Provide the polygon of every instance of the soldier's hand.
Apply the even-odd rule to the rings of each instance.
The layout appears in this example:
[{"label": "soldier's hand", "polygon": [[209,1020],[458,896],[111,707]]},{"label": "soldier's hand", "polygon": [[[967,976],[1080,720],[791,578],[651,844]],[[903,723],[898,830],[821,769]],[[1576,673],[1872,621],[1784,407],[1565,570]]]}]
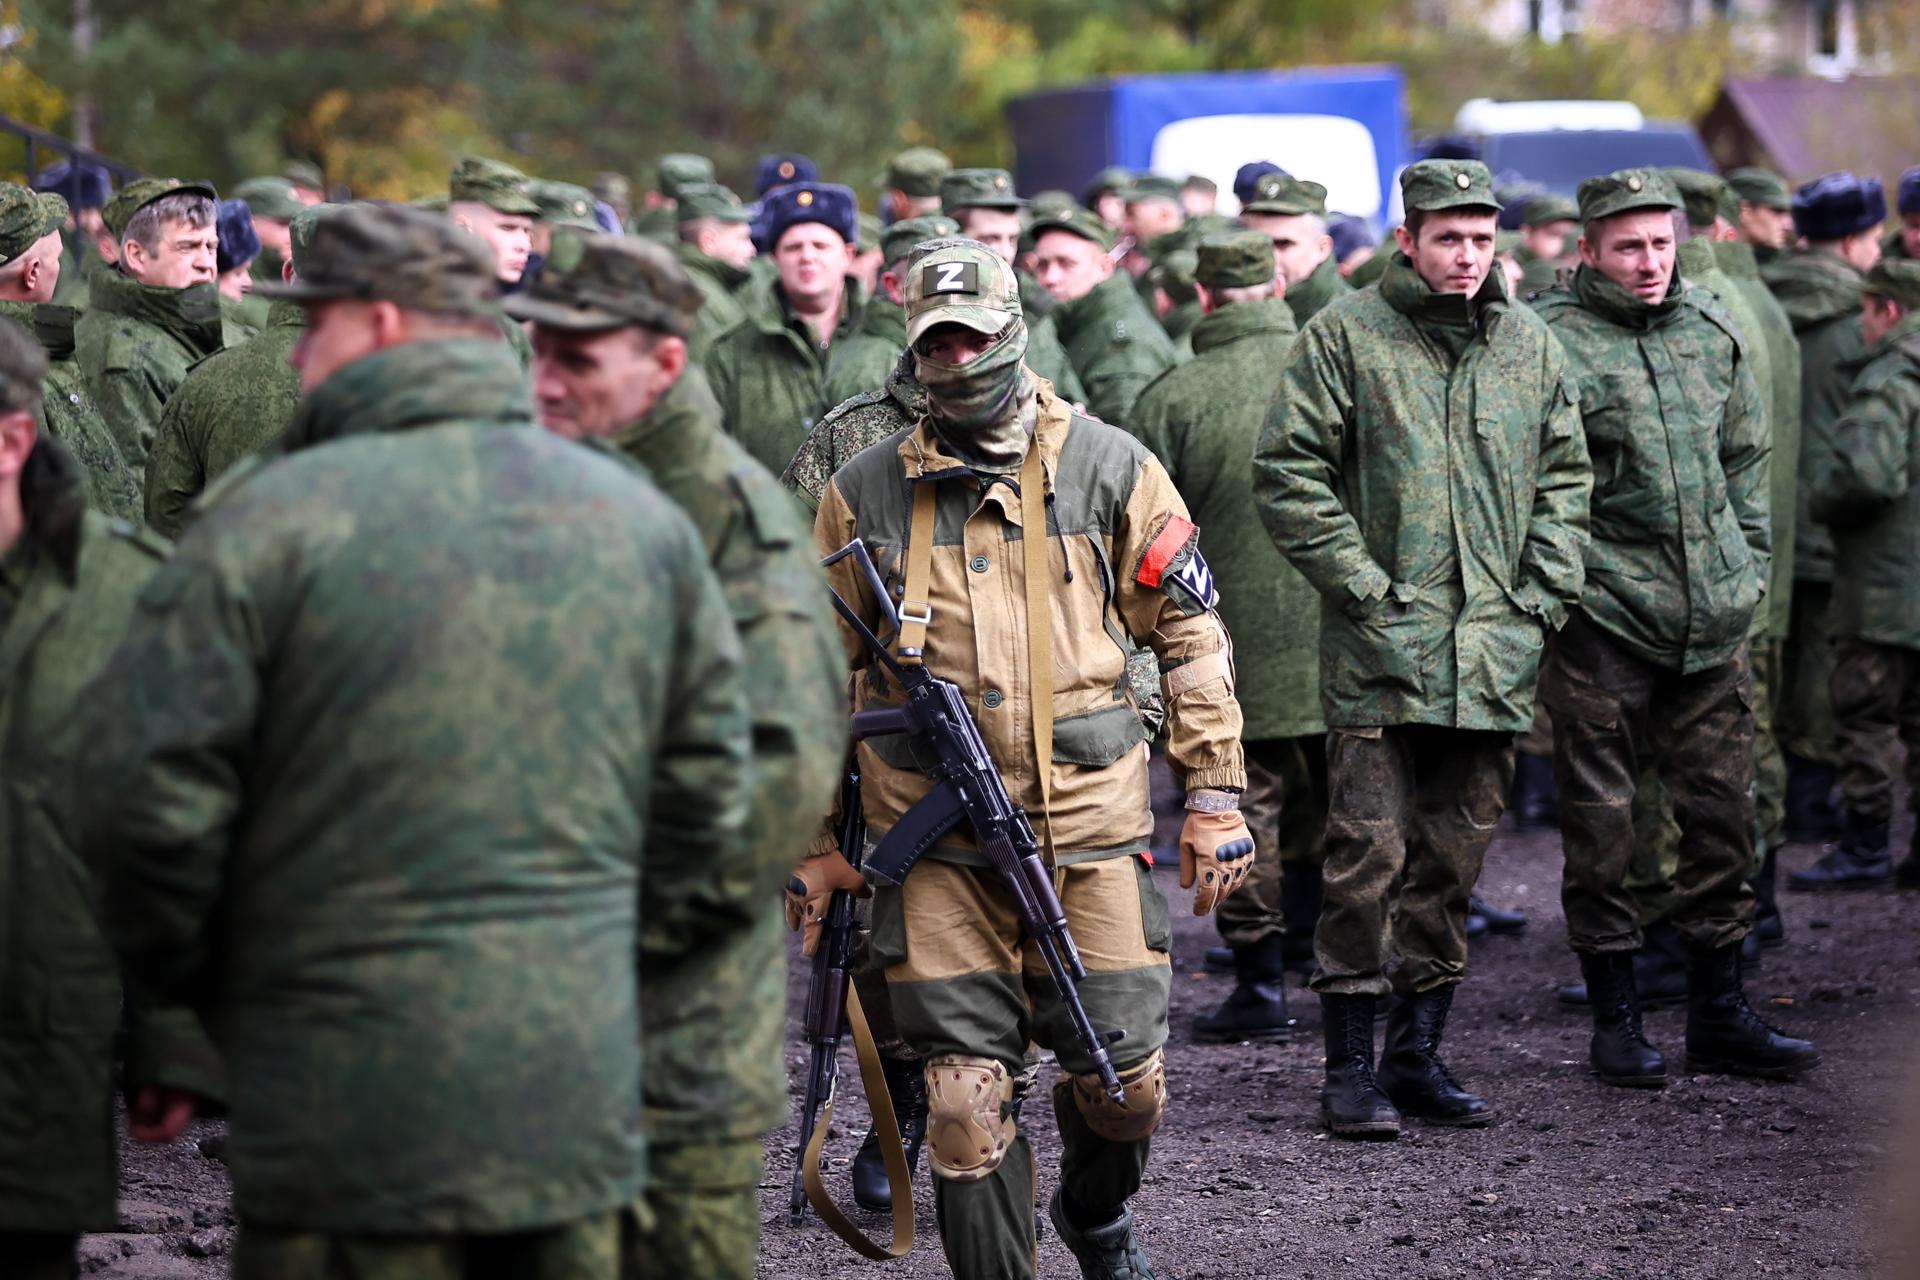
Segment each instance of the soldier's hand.
[{"label": "soldier's hand", "polygon": [[806,858],[797,866],[787,885],[785,903],[786,918],[790,929],[804,929],[802,953],[811,957],[817,948],[821,929],[833,891],[848,891],[864,898],[871,892],[865,881],[837,849],[819,856]]},{"label": "soldier's hand", "polygon": [[1193,914],[1206,916],[1239,887],[1253,865],[1254,843],[1243,816],[1236,810],[1220,812],[1189,811],[1180,838],[1180,887],[1194,889]]}]

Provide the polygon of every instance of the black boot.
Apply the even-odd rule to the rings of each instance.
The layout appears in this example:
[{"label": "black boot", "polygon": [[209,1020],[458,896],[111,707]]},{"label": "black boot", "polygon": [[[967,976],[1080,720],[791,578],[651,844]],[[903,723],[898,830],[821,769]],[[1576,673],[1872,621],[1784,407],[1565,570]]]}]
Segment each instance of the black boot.
[{"label": "black boot", "polygon": [[1779,909],[1777,897],[1777,865],[1776,850],[1769,849],[1762,862],[1760,869],[1750,881],[1756,900],[1753,934],[1762,948],[1772,949],[1785,944],[1784,922]]},{"label": "black boot", "polygon": [[1475,941],[1487,935],[1491,929],[1487,917],[1476,912],[1470,908],[1466,917],[1465,928],[1465,937],[1470,941]]},{"label": "black boot", "polygon": [[[914,1173],[927,1130],[928,1106],[923,1063],[920,1059],[882,1058],[882,1067],[897,1123],[901,1134],[910,1176]],[[855,1200],[863,1208],[873,1211],[888,1211],[891,1207],[891,1192],[877,1130],[870,1128],[852,1163],[851,1178]]]},{"label": "black boot", "polygon": [[1401,1113],[1438,1125],[1473,1127],[1491,1123],[1496,1112],[1485,1100],[1462,1089],[1453,1079],[1438,1055],[1454,993],[1452,983],[1431,990],[1394,998],[1389,1008],[1385,1045],[1378,1082]]},{"label": "black boot", "polygon": [[1061,1192],[1056,1189],[1049,1203],[1049,1216],[1062,1241],[1075,1257],[1083,1280],[1156,1280],[1150,1262],[1134,1235],[1130,1213],[1124,1207],[1117,1218],[1099,1227],[1084,1229],[1075,1226],[1068,1218],[1063,1206]]},{"label": "black boot", "polygon": [[1321,1094],[1323,1121],[1334,1136],[1385,1139],[1396,1138],[1400,1129],[1400,1114],[1375,1080],[1373,1044],[1376,998],[1370,995],[1321,994],[1326,1055],[1326,1077]]},{"label": "black boot", "polygon": [[1842,834],[1842,814],[1833,797],[1839,781],[1837,767],[1786,754],[1788,776],[1785,809],[1785,824],[1788,840],[1796,842],[1821,842],[1839,838]]},{"label": "black boot", "polygon": [[1785,1036],[1761,1019],[1747,1003],[1741,980],[1737,944],[1697,953],[1692,957],[1691,992],[1686,1033],[1686,1059],[1689,1072],[1727,1073],[1781,1079],[1790,1078],[1817,1065],[1819,1056],[1811,1043]]},{"label": "black boot", "polygon": [[1483,917],[1491,934],[1510,935],[1523,932],[1527,925],[1527,916],[1523,911],[1503,909],[1491,903],[1476,893],[1469,896],[1469,914]]},{"label": "black boot", "polygon": [[1812,867],[1789,874],[1789,888],[1798,891],[1867,888],[1883,884],[1894,876],[1889,844],[1889,823],[1884,820],[1873,820],[1848,812],[1845,819],[1843,836]]},{"label": "black boot", "polygon": [[[1920,848],[1910,852],[1897,869],[1895,879],[1897,887],[1904,890],[1920,889]],[[1920,837],[1916,837],[1916,843],[1920,843]]]},{"label": "black boot", "polygon": [[1630,952],[1581,954],[1580,963],[1592,1001],[1595,1028],[1590,1045],[1590,1061],[1596,1075],[1605,1083],[1625,1087],[1658,1088],[1667,1084],[1665,1059],[1644,1035],[1634,982],[1634,968]]},{"label": "black boot", "polygon": [[[1642,946],[1632,954],[1638,1008],[1648,1010],[1677,1006],[1686,1002],[1688,991],[1688,962],[1684,943],[1671,924],[1661,921],[1644,928]],[[1585,1007],[1591,1003],[1587,983],[1583,982],[1562,985],[1556,994],[1560,1003]]]},{"label": "black boot", "polygon": [[1274,932],[1253,943],[1232,949],[1238,978],[1234,989],[1215,1013],[1194,1019],[1194,1039],[1200,1043],[1234,1043],[1245,1041],[1276,1043],[1288,1041],[1292,1023],[1288,1016],[1284,986],[1283,937]]},{"label": "black boot", "polygon": [[1301,861],[1285,864],[1281,888],[1281,911],[1285,926],[1285,944],[1284,963],[1286,969],[1303,975],[1311,973],[1316,963],[1314,946],[1317,924],[1325,901],[1323,867],[1318,863]]},{"label": "black boot", "polygon": [[1559,823],[1557,787],[1554,776],[1552,756],[1516,753],[1514,777],[1510,791],[1509,810],[1513,816],[1516,830],[1526,832],[1558,829]]},{"label": "black boot", "polygon": [[1232,949],[1226,946],[1208,947],[1203,954],[1203,970],[1208,973],[1231,974],[1236,973]]}]

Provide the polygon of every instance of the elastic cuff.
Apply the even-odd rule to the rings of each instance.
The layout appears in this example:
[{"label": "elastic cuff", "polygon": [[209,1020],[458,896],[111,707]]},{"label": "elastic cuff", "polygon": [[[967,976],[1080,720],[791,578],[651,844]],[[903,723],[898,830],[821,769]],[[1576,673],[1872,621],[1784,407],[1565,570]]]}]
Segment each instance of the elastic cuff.
[{"label": "elastic cuff", "polygon": [[836,835],[830,832],[821,832],[810,841],[806,849],[805,857],[810,858],[823,856],[838,851],[838,843]]},{"label": "elastic cuff", "polygon": [[1190,770],[1185,775],[1185,785],[1188,792],[1207,789],[1241,791],[1246,790],[1247,780],[1244,768],[1226,767]]}]

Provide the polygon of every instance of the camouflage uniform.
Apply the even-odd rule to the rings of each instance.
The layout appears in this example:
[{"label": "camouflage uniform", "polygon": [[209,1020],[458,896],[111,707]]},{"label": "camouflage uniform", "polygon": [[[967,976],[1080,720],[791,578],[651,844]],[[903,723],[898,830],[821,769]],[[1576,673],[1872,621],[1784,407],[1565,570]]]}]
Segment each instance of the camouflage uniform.
[{"label": "camouflage uniform", "polygon": [[0,315],[22,326],[38,338],[50,361],[44,382],[45,396],[40,416],[44,427],[82,465],[89,507],[107,516],[137,525],[141,522],[140,480],[126,464],[112,431],[92,398],[92,394],[74,359],[76,311],[59,305],[0,301]]},{"label": "camouflage uniform", "polygon": [[[1064,350],[1083,390],[1088,414],[1123,426],[1136,398],[1148,383],[1175,363],[1173,345],[1123,272],[1114,272],[1081,297],[1057,305],[1044,319]],[[1058,230],[1076,235],[1110,250],[1113,244],[1111,229],[1084,210],[1070,209],[1034,223],[1035,235]]]},{"label": "camouflage uniform", "polygon": [[1286,285],[1285,300],[1299,324],[1303,325],[1327,305],[1341,296],[1352,291],[1352,286],[1339,272],[1337,263],[1331,256],[1319,264],[1305,280]]},{"label": "camouflage uniform", "polygon": [[[747,267],[736,267],[701,251],[689,241],[677,238],[672,249],[702,291],[704,300],[695,334],[689,344],[690,355],[696,360],[702,360],[715,338],[745,318],[746,310],[736,295],[750,279]],[[710,182],[682,188],[677,203],[678,223],[683,227],[691,221],[710,219],[733,223],[748,223],[750,216],[733,191]]]},{"label": "camouflage uniform", "polygon": [[[906,324],[902,305],[879,290],[867,303],[854,331],[834,343],[827,356],[823,403],[831,408],[850,398],[882,387],[906,349]],[[888,227],[882,240],[883,258],[888,268],[903,268],[910,251],[920,242],[957,235],[959,227],[953,219],[938,215],[900,220]]]},{"label": "camouflage uniform", "polygon": [[[232,189],[232,197],[245,201],[255,219],[291,224],[307,207],[295,196],[292,184],[284,177],[263,176],[247,179]],[[249,269],[254,284],[276,285],[282,281],[284,260],[278,248],[264,245]],[[249,292],[241,301],[242,312],[257,331],[267,326],[272,303],[265,295]]]},{"label": "camouflage uniform", "polygon": [[[750,285],[742,300],[747,317],[716,339],[704,362],[728,429],[759,463],[777,473],[783,471],[820,416],[832,405],[825,403],[825,379],[830,346],[821,347],[807,323],[789,309],[776,277]],[[859,325],[863,304],[858,283],[850,275],[845,281],[839,321],[833,337],[834,344],[851,335]]]}]

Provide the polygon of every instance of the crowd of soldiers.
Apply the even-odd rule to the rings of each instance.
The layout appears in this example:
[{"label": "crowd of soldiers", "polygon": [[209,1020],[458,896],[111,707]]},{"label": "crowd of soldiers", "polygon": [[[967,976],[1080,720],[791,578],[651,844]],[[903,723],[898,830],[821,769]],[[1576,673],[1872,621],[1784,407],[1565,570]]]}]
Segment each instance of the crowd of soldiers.
[{"label": "crowd of soldiers", "polygon": [[[1742,975],[1781,934],[1773,857],[1790,836],[1833,843],[1790,887],[1920,886],[1920,859],[1889,851],[1896,774],[1920,778],[1920,168],[1901,179],[1894,231],[1877,179],[1635,169],[1590,178],[1573,200],[1502,184],[1474,159],[1423,159],[1399,178],[1405,221],[1380,245],[1316,183],[1260,161],[1239,171],[1230,218],[1209,181],[1106,170],[1083,192],[1018,196],[1011,176],[914,147],[888,166],[876,219],[802,155],[764,157],[746,204],[696,155],[668,155],[638,205],[618,177],[582,189],[472,156],[414,205],[333,200],[307,165],[236,187],[144,178],[114,190],[84,162],[0,190],[0,1238],[9,1275],[72,1276],[77,1234],[114,1226],[114,1094],[135,1139],[172,1141],[197,1114],[227,1116],[242,1277],[750,1277],[768,1133],[785,1121],[786,927],[812,952],[834,893],[860,896],[859,992],[910,1167],[928,1155],[944,1250],[957,1277],[1032,1277],[1038,1231],[1030,1095],[1049,1052],[1061,1179],[1044,1215],[1088,1280],[1152,1277],[1129,1211],[1167,1105],[1171,919],[1152,871],[1149,754],[1157,748],[1183,797],[1178,881],[1219,924],[1233,993],[1193,1024],[1200,1041],[1285,1040],[1287,971],[1308,971],[1325,1029],[1324,1125],[1341,1138],[1493,1122],[1499,1103],[1461,1085],[1441,1055],[1471,932],[1524,925],[1473,892],[1502,813],[1562,830],[1565,914],[1599,1082],[1659,1088],[1670,1070],[1640,1021],[1644,1001],[1686,1001],[1686,1070],[1797,1078],[1818,1056],[1748,1006]],[[862,875],[837,846],[848,770],[876,842],[941,783],[913,737],[849,738],[849,713],[898,706],[903,691],[833,614],[833,594],[899,655],[958,684],[1011,797],[1031,815],[1087,974],[1078,989],[1119,1081],[1107,1088],[970,828],[943,829],[901,885]],[[885,1209],[893,1197],[877,1127],[851,1165],[856,1200]],[[820,560],[859,539],[881,578]]]}]

